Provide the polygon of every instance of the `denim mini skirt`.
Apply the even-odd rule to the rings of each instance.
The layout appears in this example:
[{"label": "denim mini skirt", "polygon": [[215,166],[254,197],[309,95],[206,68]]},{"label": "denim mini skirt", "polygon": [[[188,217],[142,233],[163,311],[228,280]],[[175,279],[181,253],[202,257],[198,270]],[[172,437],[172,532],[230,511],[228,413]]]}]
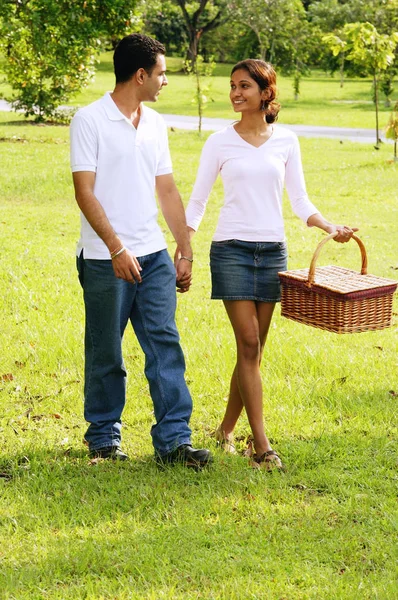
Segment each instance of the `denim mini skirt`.
[{"label": "denim mini skirt", "polygon": [[210,263],[212,283],[211,299],[234,300],[249,300],[265,302],[279,302],[281,297],[280,282],[277,272],[287,270],[287,251],[286,242],[250,242],[233,239],[216,242],[212,242],[210,252]]}]

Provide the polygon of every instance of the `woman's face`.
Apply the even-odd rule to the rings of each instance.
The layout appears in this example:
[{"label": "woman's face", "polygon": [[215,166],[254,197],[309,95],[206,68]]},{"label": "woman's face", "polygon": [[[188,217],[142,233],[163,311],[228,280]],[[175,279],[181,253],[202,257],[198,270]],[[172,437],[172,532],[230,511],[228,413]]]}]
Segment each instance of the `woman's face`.
[{"label": "woman's face", "polygon": [[262,91],[256,82],[245,69],[239,69],[232,74],[230,84],[230,99],[235,112],[254,112],[261,111],[261,104],[266,94]]}]

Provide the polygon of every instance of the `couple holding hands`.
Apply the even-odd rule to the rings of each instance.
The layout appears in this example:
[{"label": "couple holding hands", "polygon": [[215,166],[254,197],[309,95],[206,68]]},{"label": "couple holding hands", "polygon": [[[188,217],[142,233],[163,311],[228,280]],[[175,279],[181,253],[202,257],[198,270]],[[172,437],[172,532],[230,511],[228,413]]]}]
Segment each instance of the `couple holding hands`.
[{"label": "couple holding hands", "polygon": [[[276,98],[276,75],[271,65],[261,60],[247,59],[233,66],[230,83],[230,100],[235,113],[240,113],[240,120],[211,135],[204,145],[196,180],[186,212],[173,178],[166,126],[162,117],[142,102],[155,102],[163,86],[167,85],[165,49],[161,43],[143,34],[133,34],[121,39],[114,52],[115,89],[100,99],[77,112],[71,123],[71,165],[76,199],[81,212],[81,232],[77,250],[77,267],[85,304],[85,360],[84,415],[89,424],[85,437],[92,457],[124,460],[128,458],[121,448],[121,417],[126,398],[126,372],[122,355],[122,338],[129,319],[145,355],[145,371],[154,408],[155,422],[150,432],[158,464],[178,463],[200,469],[213,461],[209,450],[192,448],[190,423],[192,400],[184,378],[185,363],[175,322],[176,291],[187,293],[191,284],[193,256],[190,242],[201,221],[212,186],[220,173],[224,188],[224,200],[210,250],[212,297],[223,301],[235,335],[237,351],[236,365],[232,374],[226,411],[215,435],[223,451],[234,452],[233,430],[244,407],[253,435],[254,453],[251,460],[252,467],[267,470],[284,468],[280,458],[271,446],[264,429],[262,385],[260,371],[262,355],[276,302],[280,300],[279,271],[287,270],[287,254],[282,213],[282,193],[285,185],[294,213],[310,227],[315,226],[329,233],[337,231],[336,242],[347,242],[357,229],[329,223],[309,200],[306,191],[297,136],[276,124],[279,108]],[[165,240],[157,221],[157,204],[155,194],[166,222],[177,244],[174,265],[167,251]]]}]

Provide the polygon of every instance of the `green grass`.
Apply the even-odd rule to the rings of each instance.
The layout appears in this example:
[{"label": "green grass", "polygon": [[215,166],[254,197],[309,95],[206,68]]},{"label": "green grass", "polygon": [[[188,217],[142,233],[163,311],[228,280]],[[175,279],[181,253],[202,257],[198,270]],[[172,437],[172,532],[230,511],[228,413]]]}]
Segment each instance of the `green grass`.
[{"label": "green grass", "polygon": [[[140,350],[130,329],[125,336],[125,355],[129,373],[127,406],[124,415],[124,447],[133,459],[127,464],[90,464],[82,440],[85,429],[82,414],[83,359],[83,305],[73,261],[79,223],[68,166],[68,128],[26,125],[16,115],[0,113],[0,209],[1,293],[0,418],[0,598],[6,600],[244,599],[297,600],[395,600],[398,581],[396,484],[397,480],[397,300],[393,328],[378,332],[339,336],[284,320],[277,308],[264,358],[263,373],[267,431],[288,467],[285,474],[252,473],[243,457],[225,457],[216,448],[208,433],[217,426],[224,409],[234,359],[234,339],[220,302],[209,301],[208,249],[223,196],[219,182],[215,187],[203,224],[195,239],[194,285],[189,294],[179,296],[177,318],[187,362],[187,378],[194,398],[193,437],[195,444],[206,445],[215,452],[215,466],[203,473],[188,472],[181,467],[159,471],[153,462],[149,431],[153,416]],[[301,140],[307,183],[311,198],[330,219],[358,226],[367,249],[370,273],[397,279],[398,233],[397,164],[391,163],[391,146],[375,152],[371,146],[327,140]],[[176,178],[185,201],[189,197],[203,141],[194,133],[169,133]],[[284,203],[291,268],[307,266],[322,233],[303,227]],[[359,268],[360,254],[354,243],[339,245],[330,242],[321,254],[320,263]],[[237,435],[243,436],[250,432],[245,418],[239,424]]]},{"label": "green grass", "polygon": [[[342,89],[338,78],[330,76],[314,69],[311,75],[302,79],[300,99],[295,102],[291,77],[278,76],[279,99],[282,106],[280,117],[280,123],[365,128],[375,128],[375,115],[371,92],[372,81],[368,78],[360,79],[347,79]],[[194,93],[194,81],[180,72],[182,64],[181,59],[171,57],[167,59],[169,84],[162,92],[157,104],[159,112],[167,114],[196,115],[197,111],[193,101]],[[210,83],[210,90],[206,95],[211,98],[205,107],[205,116],[232,119],[237,118],[229,104],[229,76],[232,65],[218,64]],[[108,90],[114,89],[112,53],[101,54],[95,79],[84,91],[71,100],[71,104],[83,106],[99,98]],[[381,131],[386,126],[391,112],[391,108],[386,108],[381,99],[379,121]],[[0,96],[10,97],[11,93],[9,86],[0,79]],[[394,102],[398,99],[396,92]]]},{"label": "green grass", "polygon": [[[373,128],[375,124],[374,106],[371,100],[371,79],[347,79],[343,88],[340,88],[339,77],[333,78],[318,71],[313,71],[309,77],[302,78],[300,101],[294,101],[292,77],[278,76],[279,99],[282,105],[280,116],[280,123],[334,126],[366,128]],[[195,105],[192,101],[194,94],[194,81],[180,72],[181,60],[174,58],[168,58],[169,84],[162,92],[157,104],[159,112],[172,114],[197,115]],[[232,65],[223,64],[216,67],[208,95],[211,99],[205,108],[205,116],[232,119],[236,116],[230,107],[229,98],[229,76]],[[113,89],[114,81],[111,53],[101,54],[101,59],[94,84],[74,99],[77,104],[84,105],[98,98],[107,90]],[[380,127],[383,128],[387,124],[391,109],[386,108],[380,101]]]}]

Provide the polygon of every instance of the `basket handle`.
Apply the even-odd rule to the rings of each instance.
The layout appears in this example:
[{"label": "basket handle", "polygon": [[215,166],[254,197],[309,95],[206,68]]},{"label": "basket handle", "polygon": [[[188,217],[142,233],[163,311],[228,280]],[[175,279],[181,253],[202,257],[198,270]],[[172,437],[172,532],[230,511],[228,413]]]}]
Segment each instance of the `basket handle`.
[{"label": "basket handle", "polygon": [[[314,253],[309,270],[307,284],[309,288],[314,283],[315,275],[315,270],[316,262],[320,253],[321,248],[331,239],[332,239],[338,235],[338,231],[337,231],[330,234],[319,243]],[[357,236],[353,234],[352,237],[357,243],[360,249],[361,253],[362,264],[361,269],[361,274],[367,274],[367,256],[365,247],[363,243]]]}]

